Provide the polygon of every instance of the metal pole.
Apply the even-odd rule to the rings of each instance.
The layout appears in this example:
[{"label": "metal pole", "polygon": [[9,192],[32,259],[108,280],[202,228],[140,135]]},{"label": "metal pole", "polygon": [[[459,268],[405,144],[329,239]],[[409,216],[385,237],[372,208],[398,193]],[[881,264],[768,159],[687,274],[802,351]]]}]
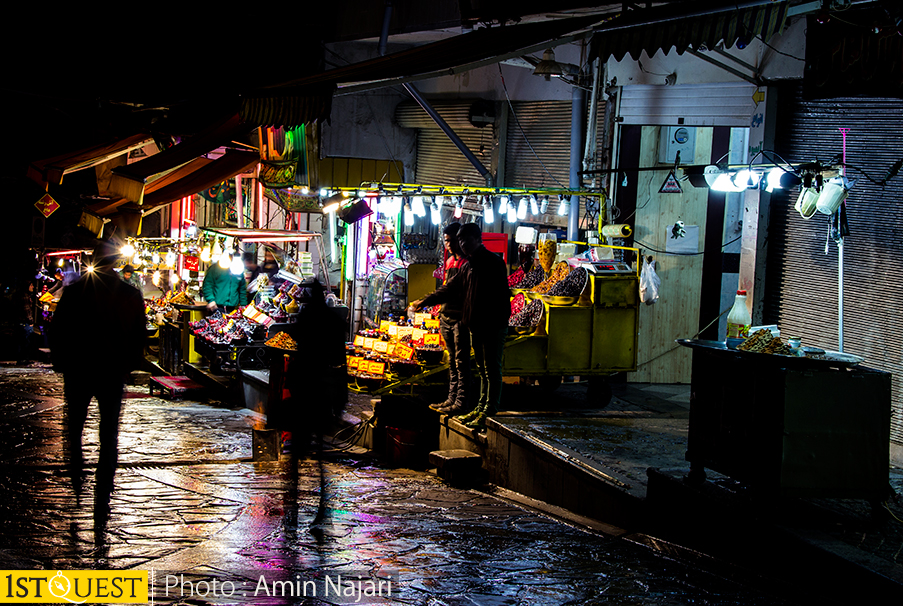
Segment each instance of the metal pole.
[{"label": "metal pole", "polygon": [[[580,172],[582,168],[584,135],[584,122],[586,114],[586,94],[583,88],[576,86],[572,88],[572,111],[570,149],[570,164],[569,187],[576,190],[581,188]],[[574,241],[579,240],[579,196],[571,196],[570,207],[568,217],[567,235],[569,240]],[[578,74],[578,82],[583,80]]]},{"label": "metal pole", "polygon": [[844,246],[842,237],[838,243],[838,326],[838,352],[844,352],[843,310],[844,280],[843,275],[843,250]]}]

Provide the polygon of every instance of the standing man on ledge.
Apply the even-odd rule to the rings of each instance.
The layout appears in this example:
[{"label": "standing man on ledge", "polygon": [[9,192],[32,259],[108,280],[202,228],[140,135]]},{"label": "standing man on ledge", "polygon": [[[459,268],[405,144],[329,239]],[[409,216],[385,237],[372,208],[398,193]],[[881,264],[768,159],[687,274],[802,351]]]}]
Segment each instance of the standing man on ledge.
[{"label": "standing man on ledge", "polygon": [[481,231],[476,224],[470,223],[462,226],[458,234],[458,241],[468,262],[461,271],[433,293],[411,304],[415,310],[452,300],[463,300],[462,326],[470,329],[472,345],[475,353],[476,370],[480,380],[479,399],[476,408],[468,414],[456,418],[469,427],[479,429],[485,428],[485,419],[498,411],[501,396],[503,351],[510,313],[509,287],[507,281],[507,269],[503,259],[483,246]]}]

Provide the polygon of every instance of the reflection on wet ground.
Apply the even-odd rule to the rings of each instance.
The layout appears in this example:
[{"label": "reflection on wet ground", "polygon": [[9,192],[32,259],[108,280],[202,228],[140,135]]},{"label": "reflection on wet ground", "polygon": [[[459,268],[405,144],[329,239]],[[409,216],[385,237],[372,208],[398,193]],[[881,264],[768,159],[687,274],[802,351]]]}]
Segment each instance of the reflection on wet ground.
[{"label": "reflection on wet ground", "polygon": [[[0,534],[0,562],[5,569],[135,568],[154,571],[156,604],[394,603],[399,604],[786,604],[760,589],[739,584],[672,560],[630,542],[579,528],[477,491],[451,488],[429,474],[402,469],[384,469],[368,458],[334,452],[329,458],[330,517],[315,534],[305,524],[312,518],[318,501],[315,463],[303,461],[299,527],[286,526],[283,516],[284,462],[250,463],[252,418],[243,410],[147,397],[146,388],[132,387],[123,411],[120,439],[120,462],[104,546],[94,545],[92,499],[75,497],[62,462],[61,378],[43,367],[0,369]],[[347,595],[323,594],[341,578],[347,581],[354,575],[391,584],[391,594],[369,595],[363,583]],[[289,580],[306,589],[306,598],[275,596],[272,582]],[[87,460],[96,460],[96,410],[92,410],[86,435]],[[210,591],[214,579],[221,590],[215,597]]]}]

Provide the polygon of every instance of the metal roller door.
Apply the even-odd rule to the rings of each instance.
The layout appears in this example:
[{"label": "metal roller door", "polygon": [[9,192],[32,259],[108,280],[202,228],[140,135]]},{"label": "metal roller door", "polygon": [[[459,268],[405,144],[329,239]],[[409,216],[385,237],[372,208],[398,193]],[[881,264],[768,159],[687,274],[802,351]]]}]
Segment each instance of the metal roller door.
[{"label": "metal roller door", "polygon": [[[486,186],[485,180],[480,174],[422,108],[414,102],[403,102],[396,108],[396,118],[400,127],[418,129],[417,157],[415,171],[415,182],[422,184],[439,185],[461,185]],[[471,101],[435,102],[431,105],[487,169],[491,171],[493,154],[496,149],[496,139],[492,125],[476,128],[470,122]]]},{"label": "metal roller door", "polygon": [[[903,176],[892,179],[883,187],[870,181],[865,174],[878,181],[884,178],[893,163],[903,158],[903,99],[842,98],[812,101],[803,100],[798,87],[780,90],[776,148],[783,157],[794,162],[819,160],[825,164],[844,150],[840,128],[847,128],[846,153],[848,168],[847,177],[859,179],[846,202],[850,234],[845,240],[843,265],[844,285],[844,351],[865,357],[865,365],[892,373],[893,409],[891,428],[891,450],[903,448],[903,332],[898,329],[900,311],[900,274],[903,263]],[[778,324],[783,335],[801,335],[806,343],[834,350],[838,347],[838,247],[831,241],[826,252],[828,217],[819,213],[805,221],[793,208],[799,190],[795,189],[772,196],[764,308],[764,322]]]}]

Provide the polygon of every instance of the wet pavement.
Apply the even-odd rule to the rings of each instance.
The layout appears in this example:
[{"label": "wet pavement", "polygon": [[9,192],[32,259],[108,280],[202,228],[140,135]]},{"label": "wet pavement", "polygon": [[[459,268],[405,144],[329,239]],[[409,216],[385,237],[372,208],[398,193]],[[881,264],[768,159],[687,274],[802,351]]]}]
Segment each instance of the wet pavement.
[{"label": "wet pavement", "polygon": [[[127,569],[154,570],[156,604],[482,604],[792,604],[745,579],[727,578],[701,565],[672,559],[625,536],[616,536],[548,515],[484,491],[452,488],[428,473],[384,467],[364,454],[339,451],[327,455],[329,499],[328,521],[311,532],[308,527],[318,505],[315,463],[303,461],[298,528],[286,523],[284,514],[285,462],[251,462],[251,427],[260,419],[247,410],[190,401],[174,402],[148,396],[146,387],[129,386],[121,422],[120,459],[110,517],[101,545],[95,545],[93,501],[87,496],[75,497],[62,454],[63,403],[61,378],[41,364],[0,368],[0,515],[0,563],[4,569]],[[93,405],[86,432],[86,457],[95,459],[97,418]],[[294,598],[271,595],[275,581],[293,580],[298,591]],[[372,583],[350,584],[355,575]],[[219,582],[219,594],[211,594],[212,581]],[[336,591],[343,579],[347,591]]]}]

